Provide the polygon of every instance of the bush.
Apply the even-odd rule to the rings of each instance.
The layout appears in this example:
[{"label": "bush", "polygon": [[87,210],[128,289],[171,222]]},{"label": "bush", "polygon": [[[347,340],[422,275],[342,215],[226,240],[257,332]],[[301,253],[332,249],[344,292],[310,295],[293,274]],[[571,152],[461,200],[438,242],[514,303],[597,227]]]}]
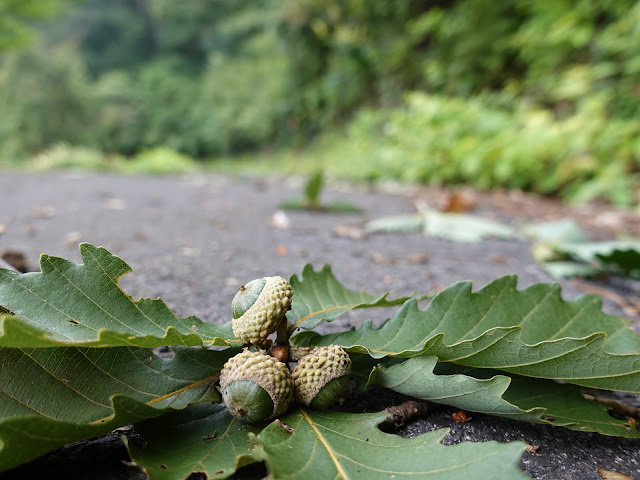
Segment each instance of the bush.
[{"label": "bush", "polygon": [[72,48],[65,45],[50,49],[36,48],[21,54],[7,54],[0,59],[0,141],[3,147],[3,155],[19,159],[47,148],[60,141],[66,141],[72,143],[84,143],[87,131],[91,124],[91,105],[90,94],[83,64]]},{"label": "bush", "polygon": [[357,178],[373,180],[392,178],[404,181],[438,184],[469,184],[483,189],[496,188],[519,188],[543,194],[556,194],[568,199],[584,200],[599,197],[624,205],[635,204],[638,200],[636,186],[638,181],[637,166],[640,159],[640,126],[636,121],[610,118],[607,113],[608,97],[602,97],[584,105],[574,114],[558,120],[545,109],[522,105],[512,110],[497,107],[493,98],[480,96],[469,99],[450,98],[415,92],[408,95],[404,107],[390,110],[369,110],[361,112],[348,127],[346,135],[321,154],[330,171]]}]

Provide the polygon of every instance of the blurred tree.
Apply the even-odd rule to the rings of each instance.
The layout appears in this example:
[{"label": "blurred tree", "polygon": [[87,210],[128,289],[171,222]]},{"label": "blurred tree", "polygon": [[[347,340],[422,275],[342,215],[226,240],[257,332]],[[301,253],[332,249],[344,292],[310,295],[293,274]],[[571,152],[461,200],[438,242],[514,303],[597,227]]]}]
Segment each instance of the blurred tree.
[{"label": "blurred tree", "polygon": [[66,6],[76,0],[0,0],[0,50],[4,50],[23,46],[33,38],[33,26],[36,21],[50,18],[60,14]]},{"label": "blurred tree", "polygon": [[[0,140],[28,152],[45,147],[54,140],[73,141],[128,154],[161,144],[198,157],[243,151],[311,137],[322,130],[338,128],[363,107],[385,108],[401,105],[407,92],[416,90],[449,97],[482,97],[482,105],[516,112],[525,104],[545,108],[555,121],[591,109],[606,117],[631,121],[640,113],[640,28],[640,0],[559,0],[551,3],[532,0],[397,0],[392,2],[359,0],[256,0],[248,3],[235,0],[77,0],[77,6],[55,21],[38,23],[42,43],[25,52],[0,55],[0,112]],[[15,45],[21,28],[74,0],[0,0],[0,45]],[[48,126],[29,118],[34,102],[44,111],[61,113],[64,104],[73,109],[59,125]],[[50,57],[60,60],[54,82]]]},{"label": "blurred tree", "polygon": [[73,41],[77,43],[86,63],[89,73],[96,76],[114,69],[135,69],[138,65],[146,62],[154,56],[156,48],[152,21],[150,15],[148,0],[83,0],[70,13],[59,20],[48,25],[44,30],[45,36],[51,43],[56,43]]}]

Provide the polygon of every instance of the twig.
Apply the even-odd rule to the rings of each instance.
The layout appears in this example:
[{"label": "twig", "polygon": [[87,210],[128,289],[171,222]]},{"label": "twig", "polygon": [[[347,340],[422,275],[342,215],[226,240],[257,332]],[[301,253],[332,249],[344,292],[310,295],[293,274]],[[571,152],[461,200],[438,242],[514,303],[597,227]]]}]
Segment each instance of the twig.
[{"label": "twig", "polygon": [[388,415],[384,421],[379,426],[380,429],[384,431],[392,431],[404,425],[411,420],[421,417],[425,415],[437,405],[425,400],[416,401],[410,400],[396,406],[387,407],[384,410]]}]

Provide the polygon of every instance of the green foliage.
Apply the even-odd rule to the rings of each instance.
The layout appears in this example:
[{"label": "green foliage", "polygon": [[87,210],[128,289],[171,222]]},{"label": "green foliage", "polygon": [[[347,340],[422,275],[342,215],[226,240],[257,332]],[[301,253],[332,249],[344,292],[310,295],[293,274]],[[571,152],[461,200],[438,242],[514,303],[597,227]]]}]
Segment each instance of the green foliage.
[{"label": "green foliage", "polygon": [[[578,386],[559,386],[555,381],[527,378],[512,374],[508,377],[488,369],[462,368],[453,364],[443,363],[436,364],[438,358],[426,355],[412,358],[402,362],[388,361],[377,364],[370,373],[366,386],[375,384],[406,395],[452,406],[465,410],[538,423],[547,423],[583,431],[593,431],[608,435],[640,437],[640,432],[630,430],[628,421],[613,418],[607,413],[608,407],[586,399]],[[427,390],[423,385],[430,385]]]},{"label": "green foliage", "polygon": [[45,19],[59,15],[72,0],[49,0],[45,2],[37,0],[3,0],[0,3],[0,51],[8,49],[14,49],[28,43],[33,38],[32,22]]},{"label": "green foliage", "polygon": [[17,157],[35,153],[62,140],[72,143],[82,142],[86,126],[90,121],[90,106],[84,66],[74,50],[65,45],[47,49],[35,48],[25,53],[8,53],[0,58],[2,69],[0,76],[0,108],[4,114],[0,118],[0,141],[3,145],[2,156]]},{"label": "green foliage", "polygon": [[464,100],[415,92],[407,96],[405,107],[388,110],[369,110],[361,112],[349,126],[345,136],[318,145],[311,153],[312,158],[323,157],[328,172],[354,178],[375,180],[390,178],[444,185],[465,183],[482,189],[497,188],[517,188],[544,194],[557,194],[566,199],[604,198],[618,204],[629,205],[637,203],[636,185],[638,181],[637,164],[640,154],[637,140],[640,136],[640,127],[636,121],[612,118],[607,115],[602,97],[582,106],[576,113],[558,120],[545,110],[524,106],[513,109],[498,107],[494,97],[477,97]]},{"label": "green foliage", "polygon": [[[217,403],[221,399],[214,386],[222,365],[240,346],[228,327],[204,324],[196,318],[176,318],[160,300],[133,300],[118,287],[118,278],[131,269],[120,259],[103,249],[82,244],[83,265],[43,255],[40,273],[19,274],[0,269],[0,305],[5,309],[0,327],[0,391],[5,407],[0,414],[0,468],[7,469],[69,442],[101,435],[121,425],[144,421],[135,428],[149,442],[146,448],[129,447],[135,462],[159,478],[182,478],[194,471],[206,471],[216,478],[226,478],[243,465],[264,461],[273,478],[306,476],[311,472],[350,472],[352,468],[376,469],[377,458],[396,476],[411,475],[441,469],[501,470],[510,478],[522,477],[516,466],[522,444],[463,444],[456,447],[439,446],[442,430],[407,439],[380,432],[376,426],[390,415],[323,412],[293,406],[286,415],[270,424],[249,426],[238,423]],[[374,384],[415,397],[484,413],[631,438],[640,436],[633,420],[612,418],[606,407],[580,395],[580,384],[638,393],[640,337],[631,332],[623,319],[602,313],[597,297],[586,296],[566,303],[557,285],[538,284],[518,292],[514,276],[498,279],[474,294],[468,282],[456,284],[436,295],[424,311],[419,309],[415,299],[386,300],[386,295],[374,295],[344,288],[327,267],[317,272],[307,265],[300,278],[291,276],[294,298],[288,326],[313,328],[355,308],[387,307],[405,301],[395,316],[376,330],[367,322],[360,330],[321,335],[310,331],[295,335],[294,342],[317,345],[336,343],[346,345],[353,359],[353,376],[362,388]],[[155,354],[148,348],[163,344],[173,346],[173,359]],[[214,351],[185,347],[214,345],[232,347]],[[404,456],[423,459],[425,465],[403,462]]]},{"label": "green foliage", "polygon": [[159,357],[149,349],[125,347],[102,349],[84,349],[67,346],[53,349],[0,348],[2,399],[3,408],[0,417],[0,470],[5,470],[68,443],[105,434],[120,426],[180,409],[191,403],[219,401],[220,396],[213,384],[227,356],[222,353],[176,348],[173,360]]},{"label": "green foliage", "polygon": [[270,424],[258,435],[253,437],[262,447],[267,465],[274,478],[286,478],[294,480],[336,478],[355,478],[363,476],[374,479],[402,478],[409,479],[419,476],[441,480],[486,474],[508,479],[521,479],[528,478],[517,467],[517,459],[525,447],[520,441],[500,445],[493,442],[473,444],[469,443],[446,447],[439,442],[447,431],[430,432],[410,439],[382,433],[374,427],[385,419],[386,413],[362,414],[357,415],[331,412],[308,411],[302,409],[284,417],[282,421],[288,429],[277,423]]},{"label": "green foliage", "polygon": [[194,471],[206,472],[207,479],[220,479],[229,477],[239,467],[260,461],[259,453],[253,444],[247,441],[248,433],[259,434],[263,427],[244,423],[234,418],[223,405],[214,403],[202,403],[186,409],[164,415],[160,421],[146,420],[136,425],[136,430],[148,443],[142,449],[133,444],[127,446],[136,464],[140,466],[154,479],[186,479]]},{"label": "green foliage", "polygon": [[443,2],[434,5],[416,0],[406,0],[373,5],[357,0],[306,0],[287,2],[283,19],[284,34],[298,75],[301,109],[317,123],[331,121],[365,102],[396,100],[399,93],[409,88],[458,96],[500,90],[532,100],[537,104],[552,107],[561,115],[569,113],[582,101],[604,93],[608,96],[607,109],[613,116],[630,118],[638,112],[640,101],[636,91],[639,56],[637,50],[640,4],[633,0],[594,2],[588,1],[533,2],[472,0]]},{"label": "green foliage", "polygon": [[206,323],[194,317],[177,318],[161,300],[142,299],[135,301],[118,287],[117,279],[132,270],[127,264],[104,249],[85,243],[79,246],[84,264],[76,264],[61,258],[42,255],[40,261],[41,272],[22,275],[0,268],[0,304],[17,316],[2,316],[0,332],[0,346],[13,347],[55,348],[67,344],[89,347],[142,346],[149,348],[166,345],[184,345],[201,346],[238,344],[229,325],[221,327]]}]

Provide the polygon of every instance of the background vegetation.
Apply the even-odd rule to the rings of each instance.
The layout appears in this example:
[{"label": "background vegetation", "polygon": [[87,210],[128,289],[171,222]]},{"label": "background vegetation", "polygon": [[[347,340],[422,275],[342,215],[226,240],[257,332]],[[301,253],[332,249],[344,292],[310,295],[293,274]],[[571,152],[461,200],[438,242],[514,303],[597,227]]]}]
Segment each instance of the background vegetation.
[{"label": "background vegetation", "polygon": [[[537,2],[533,0],[398,0],[393,2],[356,0],[191,0],[185,3],[168,0],[85,0],[48,2],[0,0],[0,154],[5,165],[21,165],[30,158],[40,167],[83,165],[93,168],[134,164],[124,158],[163,159],[158,170],[171,171],[191,166],[190,158],[201,160],[268,152],[289,152],[280,164],[303,171],[317,170],[319,163],[330,174],[372,180],[389,178],[444,184],[466,183],[480,188],[513,187],[580,200],[599,197],[624,205],[639,204],[640,141],[640,1],[624,0]],[[29,28],[37,33],[28,43]]]}]

